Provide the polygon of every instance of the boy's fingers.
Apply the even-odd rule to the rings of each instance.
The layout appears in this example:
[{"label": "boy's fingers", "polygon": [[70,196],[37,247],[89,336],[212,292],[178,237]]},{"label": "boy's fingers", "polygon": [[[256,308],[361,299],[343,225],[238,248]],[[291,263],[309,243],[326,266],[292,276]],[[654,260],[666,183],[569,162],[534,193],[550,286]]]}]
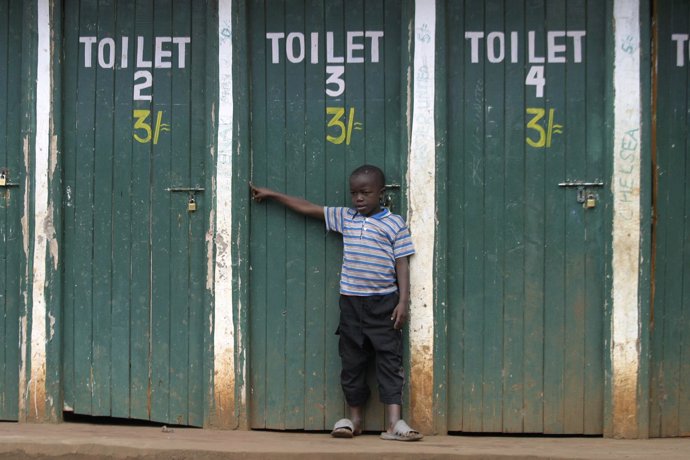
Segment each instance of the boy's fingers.
[{"label": "boy's fingers", "polygon": [[396,308],[393,313],[390,319],[394,321],[394,326],[393,324],[394,329],[401,329],[405,322],[405,315],[399,312],[397,308]]}]

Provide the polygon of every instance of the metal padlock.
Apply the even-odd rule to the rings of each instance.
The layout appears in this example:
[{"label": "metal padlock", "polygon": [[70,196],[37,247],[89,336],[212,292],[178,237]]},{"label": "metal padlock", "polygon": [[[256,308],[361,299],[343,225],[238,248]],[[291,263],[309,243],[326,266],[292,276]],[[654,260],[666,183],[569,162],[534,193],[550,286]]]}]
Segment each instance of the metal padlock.
[{"label": "metal padlock", "polygon": [[197,205],[194,197],[192,196],[190,196],[188,203],[188,212],[195,212],[197,207]]},{"label": "metal padlock", "polygon": [[590,209],[595,207],[596,205],[596,196],[591,193],[587,195],[587,196],[585,204],[585,208]]},{"label": "metal padlock", "polygon": [[7,178],[6,173],[5,171],[1,171],[0,174],[0,186],[6,186],[7,184]]}]

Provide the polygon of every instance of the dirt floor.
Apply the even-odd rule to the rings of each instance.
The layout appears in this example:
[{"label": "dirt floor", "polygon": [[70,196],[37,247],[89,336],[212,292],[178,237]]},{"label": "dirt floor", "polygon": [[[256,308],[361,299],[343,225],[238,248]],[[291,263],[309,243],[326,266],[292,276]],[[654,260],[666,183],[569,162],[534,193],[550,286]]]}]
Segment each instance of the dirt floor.
[{"label": "dirt floor", "polygon": [[223,431],[153,426],[129,426],[80,423],[37,424],[0,423],[0,459],[263,459],[377,459],[541,459],[623,459],[690,460],[690,438],[639,440],[621,440],[589,438],[497,436],[427,436],[422,441],[411,443],[380,440],[376,434],[367,434],[351,439],[334,439],[326,433],[296,433],[253,431]]}]

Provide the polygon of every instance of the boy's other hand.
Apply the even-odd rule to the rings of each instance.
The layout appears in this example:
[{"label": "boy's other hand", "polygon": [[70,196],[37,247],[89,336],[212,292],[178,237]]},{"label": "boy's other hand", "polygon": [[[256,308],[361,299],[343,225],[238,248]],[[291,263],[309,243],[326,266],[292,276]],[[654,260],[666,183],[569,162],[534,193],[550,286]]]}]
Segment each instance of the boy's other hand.
[{"label": "boy's other hand", "polygon": [[394,322],[393,328],[397,330],[402,328],[406,322],[408,315],[408,311],[407,306],[402,303],[398,303],[398,304],[395,308],[392,313],[391,318]]}]

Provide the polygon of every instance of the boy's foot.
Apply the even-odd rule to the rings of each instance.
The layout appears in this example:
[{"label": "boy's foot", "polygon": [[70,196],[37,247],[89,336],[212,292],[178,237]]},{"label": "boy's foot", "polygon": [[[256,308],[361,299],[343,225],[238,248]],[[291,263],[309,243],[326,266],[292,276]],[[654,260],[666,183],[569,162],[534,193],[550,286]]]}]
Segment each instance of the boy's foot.
[{"label": "boy's foot", "polygon": [[380,437],[385,440],[408,441],[416,441],[422,439],[423,435],[417,431],[411,428],[405,421],[401,419],[395,425],[392,429],[392,431],[388,431],[382,432]]},{"label": "boy's foot", "polygon": [[336,422],[332,431],[331,435],[336,438],[351,438],[360,434],[361,434],[359,430],[356,431],[353,423],[350,419],[344,418]]}]

